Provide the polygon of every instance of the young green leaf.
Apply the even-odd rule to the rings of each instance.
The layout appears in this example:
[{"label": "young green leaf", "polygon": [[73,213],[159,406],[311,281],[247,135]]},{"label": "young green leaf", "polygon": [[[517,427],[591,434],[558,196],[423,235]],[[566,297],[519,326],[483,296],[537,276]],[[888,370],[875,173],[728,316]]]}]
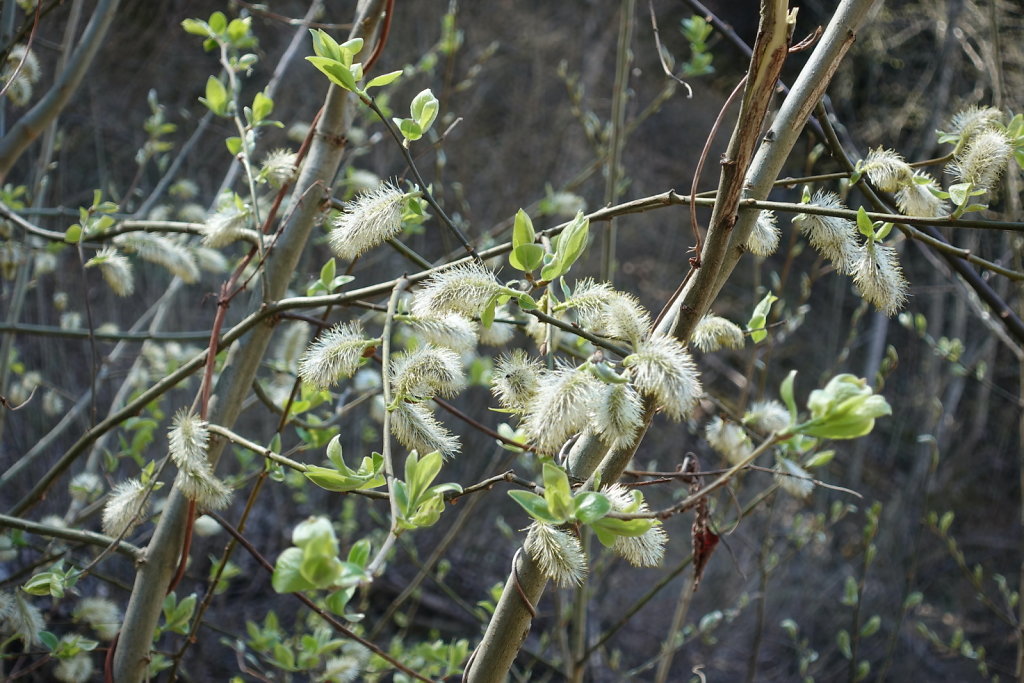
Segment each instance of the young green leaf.
[{"label": "young green leaf", "polygon": [[537,268],[543,260],[544,254],[544,249],[542,245],[529,243],[515,247],[509,255],[509,262],[512,267],[523,272],[531,272]]},{"label": "young green leaf", "polygon": [[205,105],[212,112],[218,116],[227,116],[229,99],[227,91],[224,85],[215,76],[209,76],[205,90],[205,97],[200,97],[199,101]]},{"label": "young green leaf", "polygon": [[375,87],[379,87],[387,85],[398,79],[403,73],[402,69],[385,74],[383,74],[372,79],[365,85],[365,90]]},{"label": "young green leaf", "polygon": [[530,516],[538,521],[548,524],[555,525],[561,524],[565,522],[566,518],[560,518],[552,513],[549,509],[546,499],[534,493],[527,491],[514,490],[509,492],[509,496],[522,507]]},{"label": "young green leaf", "polygon": [[758,343],[764,340],[767,336],[766,324],[768,315],[772,304],[779,299],[769,291],[756,306],[747,327],[753,342]]},{"label": "young green leaf", "polygon": [[603,494],[591,491],[586,491],[574,497],[573,501],[574,507],[574,511],[573,515],[575,519],[584,524],[590,524],[602,518],[610,512],[612,506],[608,498]]},{"label": "young green leaf", "polygon": [[791,424],[796,424],[798,413],[794,395],[794,386],[797,370],[792,370],[782,382],[780,386],[780,396],[788,409],[790,414],[790,420]]},{"label": "young green leaf", "polygon": [[429,89],[425,89],[416,95],[413,99],[411,105],[411,117],[419,126],[422,132],[426,132],[432,125],[439,111],[439,103],[437,99]]},{"label": "young green leaf", "polygon": [[523,209],[519,209],[515,216],[513,230],[512,241],[513,247],[517,247],[534,243],[536,238],[536,233],[530,217]]},{"label": "young green leaf", "polygon": [[272,99],[267,96],[261,91],[255,95],[252,108],[252,123],[255,124],[261,122],[272,112],[274,104]]},{"label": "young green leaf", "polygon": [[858,208],[857,219],[857,226],[860,233],[866,237],[873,238],[874,234],[874,227],[872,222],[868,216],[866,211],[863,206]]},{"label": "young green leaf", "polygon": [[546,461],[543,466],[543,478],[545,490],[544,497],[552,514],[561,519],[567,519],[573,514],[572,501],[572,494],[567,475],[563,469]]}]

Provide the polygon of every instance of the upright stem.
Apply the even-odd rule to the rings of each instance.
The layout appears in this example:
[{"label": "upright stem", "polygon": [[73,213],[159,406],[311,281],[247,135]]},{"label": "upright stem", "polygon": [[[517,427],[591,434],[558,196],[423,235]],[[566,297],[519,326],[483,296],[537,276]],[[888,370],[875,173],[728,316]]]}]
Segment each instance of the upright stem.
[{"label": "upright stem", "polygon": [[397,539],[399,529],[398,524],[399,511],[394,491],[395,471],[392,454],[390,427],[390,407],[392,400],[389,372],[390,365],[392,329],[399,299],[409,281],[401,277],[395,284],[389,302],[382,337],[382,350],[381,355],[382,363],[381,378],[385,409],[382,440],[382,452],[390,512],[390,524],[387,538],[375,557],[367,567],[367,573],[374,577],[382,570],[388,554]]},{"label": "upright stem", "polygon": [[[605,205],[614,204],[618,197],[620,164],[626,134],[625,119],[630,67],[632,60],[631,44],[634,26],[635,0],[623,0],[620,12],[620,22],[617,46],[615,78],[612,96],[612,108],[610,120],[611,130],[606,157]],[[608,223],[605,232],[602,259],[602,278],[609,283],[613,282],[616,257],[617,225],[613,220]]]},{"label": "upright stem", "polygon": [[[745,169],[752,153],[787,47],[788,35],[785,0],[763,0],[761,24],[751,66],[747,92],[722,176],[728,174],[731,180],[720,187],[719,199],[723,207],[729,203],[722,198],[732,194],[730,209],[732,218],[723,215],[714,246],[719,252],[724,251],[735,218]],[[526,553],[520,551],[514,559],[512,572],[485,633],[475,652],[465,677],[470,683],[504,680],[529,630],[537,601],[543,593],[547,580]],[[590,478],[605,452],[595,439],[582,436],[570,455],[570,473],[582,479]],[[610,462],[601,464],[602,482],[609,483],[616,481],[634,449],[627,452],[609,454]],[[710,265],[709,271],[717,272],[716,264],[722,257],[709,251],[706,244],[704,257]],[[649,406],[645,413],[645,431],[653,416],[654,410]],[[582,466],[587,469],[574,470],[573,466]],[[710,290],[705,305],[710,302]]]},{"label": "upright stem", "polygon": [[[329,90],[315,138],[295,188],[292,201],[294,209],[266,263],[264,296],[256,296],[251,304],[253,310],[283,297],[317,218],[342,158],[344,135],[352,119],[354,99],[347,92],[332,86]],[[189,502],[175,489],[171,493],[146,552],[146,561],[138,572],[126,613],[114,661],[114,680],[130,683],[144,679],[154,630],[161,611],[162,599],[177,561]],[[211,402],[210,421],[229,429],[234,425],[267,348],[274,328],[270,325],[259,325],[250,332],[247,338],[231,349],[227,365],[218,382],[216,394]],[[379,22],[383,0],[360,0],[351,37],[372,37]],[[208,457],[215,467],[226,442],[223,438],[211,439]],[[313,188],[320,188],[322,192],[308,192]]]}]

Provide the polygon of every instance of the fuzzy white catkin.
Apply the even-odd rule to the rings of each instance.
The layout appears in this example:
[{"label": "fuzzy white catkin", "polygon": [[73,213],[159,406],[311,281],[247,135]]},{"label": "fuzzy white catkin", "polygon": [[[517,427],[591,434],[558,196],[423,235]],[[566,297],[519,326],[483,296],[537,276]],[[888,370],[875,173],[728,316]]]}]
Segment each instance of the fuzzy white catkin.
[{"label": "fuzzy white catkin", "polygon": [[523,424],[532,444],[542,453],[552,454],[557,453],[568,438],[581,431],[589,425],[591,412],[600,384],[590,372],[564,365],[541,374],[536,393]]},{"label": "fuzzy white catkin", "polygon": [[654,399],[660,409],[673,419],[680,420],[687,416],[696,404],[703,392],[696,367],[684,345],[674,338],[663,335],[655,335],[639,344],[634,354],[624,359],[623,364],[631,369],[632,383],[639,392]]},{"label": "fuzzy white catkin", "polygon": [[766,257],[774,253],[778,248],[780,242],[781,234],[774,212],[769,210],[763,210],[759,213],[746,242],[746,246],[749,251],[757,256]]},{"label": "fuzzy white catkin", "polygon": [[523,349],[515,349],[510,353],[498,358],[492,373],[491,390],[503,408],[519,413],[526,413],[536,393],[542,366],[539,360],[529,358]]},{"label": "fuzzy white catkin", "polygon": [[108,285],[115,294],[123,297],[131,295],[134,290],[133,270],[131,264],[127,258],[112,247],[108,246],[103,248],[91,259],[86,263],[86,267],[99,267],[102,276]]},{"label": "fuzzy white catkin", "polygon": [[364,339],[361,324],[357,321],[337,325],[320,335],[309,347],[299,360],[299,376],[305,381],[321,389],[326,389],[335,384],[339,379],[352,376],[363,361],[364,353],[368,347],[375,345],[376,341]]},{"label": "fuzzy white catkin", "polygon": [[722,317],[711,314],[707,314],[701,318],[694,330],[692,337],[693,344],[703,352],[707,353],[716,351],[723,348],[734,349],[743,348],[745,341],[743,331],[738,325]]},{"label": "fuzzy white catkin", "polygon": [[987,129],[973,137],[962,152],[946,168],[960,183],[971,183],[978,188],[989,189],[993,188],[1008,164],[1013,148],[1005,133],[995,129]]},{"label": "fuzzy white catkin", "polygon": [[209,217],[204,224],[202,241],[204,246],[215,249],[225,246],[242,239],[257,237],[255,232],[248,227],[251,215],[251,211],[247,208],[240,209],[233,204],[218,211]]},{"label": "fuzzy white catkin", "polygon": [[466,385],[460,356],[450,349],[427,344],[414,350],[395,354],[390,361],[389,375],[394,395],[403,398],[409,397],[419,399],[432,397],[436,395],[447,397],[457,395]]},{"label": "fuzzy white catkin", "polygon": [[471,319],[477,318],[481,315],[493,296],[499,292],[501,286],[491,271],[478,263],[468,263],[445,269],[435,273],[414,292],[412,303],[412,313],[419,317],[434,317],[450,313],[455,313]]},{"label": "fuzzy white catkin", "polygon": [[418,334],[431,344],[440,347],[445,347],[460,354],[473,350],[477,342],[477,327],[475,323],[458,314],[448,314],[435,318],[421,318],[413,317],[408,320],[409,325],[415,329]]},{"label": "fuzzy white catkin", "polygon": [[705,438],[715,451],[723,455],[730,464],[736,464],[746,459],[751,453],[753,449],[749,438],[741,426],[731,422],[724,421],[716,415],[707,424],[705,430]]},{"label": "fuzzy white catkin", "polygon": [[896,151],[879,148],[871,151],[863,162],[862,168],[872,183],[879,189],[885,192],[893,192],[910,183],[913,173],[912,169]]},{"label": "fuzzy white catkin", "polygon": [[146,516],[148,507],[147,488],[137,479],[129,479],[117,485],[111,493],[104,507],[102,518],[102,527],[105,534],[112,537],[127,536],[141,521]]},{"label": "fuzzy white catkin", "polygon": [[897,206],[902,213],[909,216],[936,217],[942,216],[948,213],[948,204],[945,200],[935,195],[929,188],[937,190],[941,189],[933,178],[925,172],[915,172],[914,178],[925,182],[910,182],[899,189],[895,196]]},{"label": "fuzzy white catkin", "polygon": [[333,230],[328,234],[328,242],[335,254],[342,258],[350,260],[393,237],[401,233],[405,196],[403,192],[390,183],[384,183],[377,187],[363,193],[345,204],[344,212],[336,219]]},{"label": "fuzzy white catkin", "polygon": [[[659,566],[663,561],[666,547],[668,540],[668,536],[660,522],[656,522],[642,536],[630,537],[617,537],[611,550],[637,567],[652,567]],[[622,512],[633,505],[633,494],[621,484],[613,484],[601,490],[609,499],[614,509],[618,512]],[[648,513],[650,509],[646,502],[642,502],[633,512]]]},{"label": "fuzzy white catkin", "polygon": [[[796,215],[792,220],[806,237],[814,249],[831,262],[839,272],[849,275],[857,253],[856,225],[853,221],[839,217],[811,214]],[[810,205],[830,209],[841,209],[846,208],[836,194],[831,192],[823,192],[819,190],[811,197]]]},{"label": "fuzzy white catkin", "polygon": [[903,275],[896,252],[892,247],[868,241],[858,252],[858,256],[854,262],[852,275],[856,286],[862,297],[888,316],[894,315],[904,306],[907,296],[908,285]]},{"label": "fuzzy white catkin", "polygon": [[408,449],[424,454],[438,451],[447,459],[457,454],[461,448],[458,438],[446,429],[434,416],[429,406],[425,403],[415,403],[399,402],[390,417],[391,432],[400,443]]},{"label": "fuzzy white catkin", "polygon": [[525,550],[537,563],[542,573],[562,587],[581,585],[587,573],[587,565],[580,542],[574,535],[539,522],[534,521],[530,526],[524,546]]},{"label": "fuzzy white catkin", "polygon": [[594,399],[592,418],[592,425],[599,435],[602,441],[611,448],[616,450],[629,447],[635,442],[642,423],[642,402],[638,394],[629,384],[612,384],[601,386]]}]

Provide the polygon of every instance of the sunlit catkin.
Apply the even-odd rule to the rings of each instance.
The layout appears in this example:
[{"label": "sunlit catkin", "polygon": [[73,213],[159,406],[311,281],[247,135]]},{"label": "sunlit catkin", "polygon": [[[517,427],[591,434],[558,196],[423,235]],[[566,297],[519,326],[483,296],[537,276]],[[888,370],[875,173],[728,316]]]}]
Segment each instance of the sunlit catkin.
[{"label": "sunlit catkin", "polygon": [[774,253],[778,248],[780,242],[781,232],[777,224],[777,220],[773,211],[767,210],[760,211],[745,244],[749,252],[761,257],[766,257]]},{"label": "sunlit catkin", "polygon": [[480,264],[470,263],[444,269],[435,273],[413,293],[412,308],[413,314],[419,317],[435,317],[450,313],[456,313],[471,319],[479,317],[493,296],[499,292],[501,286],[492,272]]},{"label": "sunlit catkin", "polygon": [[713,352],[723,348],[734,349],[743,348],[745,341],[743,331],[738,325],[722,317],[710,313],[701,318],[694,330],[692,337],[693,345],[705,353]]},{"label": "sunlit catkin", "polygon": [[587,574],[587,563],[579,540],[573,535],[549,525],[534,521],[530,526],[524,546],[525,550],[537,564],[543,574],[560,586],[569,587],[582,584]]},{"label": "sunlit catkin", "polygon": [[[831,262],[840,273],[850,274],[857,251],[856,226],[854,222],[846,218],[805,213],[793,217],[793,223],[799,227],[814,249]],[[836,193],[817,191],[810,200],[810,205],[828,209],[841,209],[845,208]]]},{"label": "sunlit catkin", "polygon": [[662,335],[655,335],[638,345],[635,353],[625,358],[622,364],[631,369],[632,382],[639,392],[652,398],[663,412],[673,419],[680,420],[687,416],[696,404],[703,392],[696,367],[684,345],[673,337]]},{"label": "sunlit catkin", "polygon": [[852,271],[854,281],[862,297],[888,316],[894,315],[904,306],[907,296],[908,285],[903,275],[896,252],[892,247],[869,241],[858,252]]},{"label": "sunlit catkin", "polygon": [[390,415],[391,432],[399,442],[409,450],[415,450],[421,453],[430,453],[436,450],[446,459],[458,453],[461,447],[458,438],[450,432],[436,419],[427,403],[415,403],[399,402]]},{"label": "sunlit catkin", "polygon": [[365,339],[359,321],[336,325],[322,334],[310,346],[299,360],[299,376],[305,381],[323,390],[333,385],[343,378],[351,377],[362,363],[367,350],[379,342],[375,339]]},{"label": "sunlit catkin", "polygon": [[350,260],[372,248],[399,234],[402,228],[402,217],[405,201],[405,193],[389,183],[383,183],[378,187],[363,193],[345,204],[344,212],[336,219],[333,230],[328,234],[328,242],[331,248],[339,257]]},{"label": "sunlit catkin", "polygon": [[498,358],[492,373],[491,390],[503,408],[520,414],[527,412],[536,393],[542,366],[539,360],[532,359],[521,349],[515,349],[510,353]]}]

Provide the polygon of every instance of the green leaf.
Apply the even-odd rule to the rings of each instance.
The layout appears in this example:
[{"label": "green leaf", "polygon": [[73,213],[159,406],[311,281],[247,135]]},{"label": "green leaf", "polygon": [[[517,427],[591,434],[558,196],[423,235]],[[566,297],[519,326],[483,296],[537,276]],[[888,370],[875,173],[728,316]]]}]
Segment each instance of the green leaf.
[{"label": "green leaf", "polygon": [[337,554],[336,539],[333,528],[329,520],[323,516],[309,518],[298,524],[293,530],[292,541],[296,546],[303,547],[314,542],[321,548],[325,542],[334,545],[324,550],[328,554]]},{"label": "green leaf", "polygon": [[609,547],[615,544],[618,537],[636,537],[641,536],[649,530],[655,523],[649,519],[624,520],[607,517],[603,517],[590,524],[602,545]]},{"label": "green leaf", "polygon": [[403,70],[399,70],[384,74],[371,79],[366,85],[364,90],[368,90],[373,87],[378,87],[387,85],[398,79],[403,74]]},{"label": "green leaf", "polygon": [[509,262],[512,267],[523,272],[531,272],[537,268],[543,260],[544,252],[543,246],[538,244],[528,243],[514,248],[509,255]]},{"label": "green leaf", "polygon": [[483,328],[488,329],[492,324],[494,320],[496,307],[498,300],[498,296],[492,296],[484,308],[480,316],[481,324]]},{"label": "green leaf", "polygon": [[78,224],[73,224],[65,231],[65,241],[70,244],[74,244],[78,243],[82,235],[82,227]]},{"label": "green leaf", "polygon": [[852,659],[852,653],[849,633],[844,628],[837,633],[836,640],[838,648],[846,660]]},{"label": "green leaf", "polygon": [[791,424],[795,424],[797,420],[797,409],[794,394],[794,386],[797,370],[791,370],[787,376],[782,382],[780,386],[780,396],[783,400],[789,411]]},{"label": "green leaf", "polygon": [[891,231],[894,226],[894,224],[890,222],[884,222],[880,227],[874,236],[874,240],[879,242],[885,239]]},{"label": "green leaf", "polygon": [[340,62],[344,59],[339,45],[331,36],[321,29],[310,30],[315,55]]},{"label": "green leaf", "polygon": [[560,518],[552,514],[548,507],[546,499],[532,492],[526,491],[515,490],[509,491],[509,495],[514,500],[533,518],[541,522],[554,525],[565,523],[565,518]]},{"label": "green leaf", "polygon": [[227,26],[227,33],[229,40],[233,43],[237,43],[246,37],[249,33],[251,22],[251,17],[233,19]]},{"label": "green leaf", "polygon": [[228,94],[224,85],[215,76],[209,76],[205,90],[205,97],[200,97],[199,101],[203,103],[212,112],[218,116],[226,116],[228,107]]},{"label": "green leaf", "polygon": [[352,586],[334,592],[327,596],[325,603],[326,608],[336,615],[344,615],[346,606],[354,595],[356,587]]},{"label": "green leaf", "polygon": [[347,558],[348,562],[364,568],[369,563],[371,551],[371,540],[363,538],[356,542],[349,551]]},{"label": "green leaf", "polygon": [[853,577],[848,575],[845,580],[843,596],[840,600],[841,604],[848,606],[857,605],[859,592],[856,581]]},{"label": "green leaf", "polygon": [[573,516],[580,522],[584,524],[589,524],[607,515],[610,511],[612,506],[607,497],[603,494],[591,491],[587,491],[575,496],[573,500],[574,508]]},{"label": "green leaf", "polygon": [[343,43],[338,47],[341,54],[341,59],[347,66],[351,66],[354,58],[362,49],[365,41],[361,38],[353,38]]},{"label": "green leaf", "polygon": [[410,109],[411,117],[418,125],[421,130],[421,134],[429,129],[435,120],[439,110],[439,102],[430,89],[425,89],[419,93],[413,98]]},{"label": "green leaf", "polygon": [[311,550],[311,546],[307,546],[303,551],[303,556],[299,568],[301,576],[318,588],[324,588],[335,584],[343,570],[342,563],[337,557],[325,555]]},{"label": "green leaf", "polygon": [[56,635],[47,631],[40,631],[38,634],[40,640],[47,649],[51,651],[55,650],[59,643],[60,642]]},{"label": "green leaf", "polygon": [[870,239],[874,234],[874,228],[872,222],[863,206],[858,208],[857,219],[857,226],[861,234]]},{"label": "green leaf", "polygon": [[572,222],[559,236],[557,252],[563,265],[563,270],[559,275],[566,273],[576,261],[583,252],[586,246],[589,233],[589,219],[584,216],[582,211],[578,211]]},{"label": "green leaf", "polygon": [[530,217],[524,210],[520,208],[515,215],[514,222],[512,240],[513,247],[517,247],[534,243],[536,238],[536,234]]},{"label": "green leaf", "polygon": [[385,485],[384,475],[367,475],[355,473],[347,474],[333,469],[309,465],[303,475],[318,486],[326,490],[338,492],[345,492],[375,488]]},{"label": "green leaf", "polygon": [[406,463],[406,480],[410,488],[410,498],[415,501],[426,493],[433,481],[439,473],[443,462],[440,452],[434,451],[416,461],[416,451],[412,451]]},{"label": "green leaf", "polygon": [[332,256],[322,267],[320,271],[320,282],[326,286],[334,280],[336,273],[336,261]]},{"label": "green leaf", "polygon": [[336,60],[325,57],[306,57],[306,59],[329,78],[332,82],[346,90],[353,92],[358,90],[356,80],[348,66]]},{"label": "green leaf", "polygon": [[873,429],[875,419],[891,414],[891,408],[883,396],[875,394],[865,380],[845,373],[836,376],[830,380],[824,389],[812,391],[808,399],[808,407],[811,413],[812,419],[793,428],[799,433],[819,438],[848,439],[865,435]]},{"label": "green leaf", "polygon": [[225,143],[228,150],[234,157],[240,154],[242,150],[242,138],[235,136],[225,138]]},{"label": "green leaf", "polygon": [[562,263],[559,255],[545,254],[545,260],[546,262],[541,271],[541,277],[542,281],[549,282],[557,278],[567,270],[562,268]]},{"label": "green leaf", "polygon": [[206,38],[212,36],[212,30],[208,23],[197,19],[186,19],[181,22],[182,27],[187,33]]},{"label": "green leaf", "polygon": [[415,121],[411,119],[401,119],[395,118],[393,120],[399,129],[404,138],[409,141],[414,141],[420,139],[424,132],[421,126]]},{"label": "green leaf", "polygon": [[825,450],[816,454],[806,462],[804,466],[809,469],[821,467],[826,465],[834,459],[835,454],[835,450]]},{"label": "green leaf", "polygon": [[870,637],[879,631],[881,624],[881,617],[878,615],[873,615],[862,627],[860,633],[861,637]]},{"label": "green leaf", "polygon": [[958,183],[949,186],[948,190],[951,200],[958,206],[963,206],[971,195],[970,194],[973,184],[968,182],[966,183]]},{"label": "green leaf", "polygon": [[779,299],[769,291],[755,307],[753,314],[747,326],[752,340],[756,343],[763,341],[767,336],[767,332],[765,328],[768,316],[772,304]]},{"label": "green leaf", "polygon": [[518,305],[524,310],[535,310],[539,307],[536,301],[528,294],[524,292],[518,295],[517,300]]},{"label": "green leaf", "polygon": [[274,104],[272,99],[266,96],[262,91],[255,95],[252,108],[252,121],[254,124],[264,120],[272,112]]},{"label": "green leaf", "polygon": [[543,466],[543,479],[545,490],[544,497],[552,514],[563,520],[567,519],[573,514],[571,489],[566,472],[561,468],[549,462],[545,462]]},{"label": "green leaf", "polygon": [[227,27],[227,19],[224,13],[216,10],[210,17],[208,22],[211,30],[218,34],[223,33]]}]

